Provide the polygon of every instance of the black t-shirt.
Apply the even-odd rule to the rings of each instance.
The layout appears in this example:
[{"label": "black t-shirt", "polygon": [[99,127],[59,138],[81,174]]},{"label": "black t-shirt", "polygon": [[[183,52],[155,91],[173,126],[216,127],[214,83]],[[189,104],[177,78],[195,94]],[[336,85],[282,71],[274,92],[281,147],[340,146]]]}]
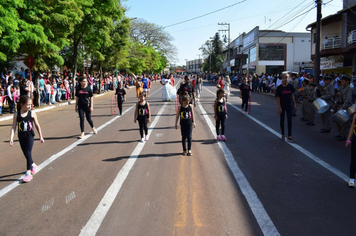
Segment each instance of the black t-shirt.
[{"label": "black t-shirt", "polygon": [[20,96],[27,95],[28,95],[28,91],[24,90],[28,87],[25,85],[21,85],[20,88]]},{"label": "black t-shirt", "polygon": [[193,97],[193,92],[195,92],[194,86],[191,84],[182,84],[179,89],[182,93],[183,96],[186,91],[187,91],[192,101]]},{"label": "black t-shirt", "polygon": [[248,84],[241,84],[240,87],[241,95],[244,97],[249,97],[250,85]]},{"label": "black t-shirt", "polygon": [[138,101],[137,112],[138,112],[137,115],[137,120],[142,120],[140,121],[147,119],[148,119],[149,115],[148,106],[146,101],[144,105],[139,104],[141,103],[139,102]]},{"label": "black t-shirt", "polygon": [[280,103],[282,108],[287,108],[292,106],[292,96],[295,91],[294,86],[288,83],[287,86],[279,85],[277,88],[276,93],[276,97],[280,97]]},{"label": "black t-shirt", "polygon": [[124,95],[126,95],[126,93],[125,89],[121,88],[122,89],[117,88],[116,90],[117,98],[118,101],[121,102],[124,100]]},{"label": "black t-shirt", "polygon": [[218,101],[217,102],[216,113],[218,117],[222,117],[226,115],[226,102],[224,98],[223,97],[223,101],[222,102]]},{"label": "black t-shirt", "polygon": [[190,105],[188,105],[185,109],[182,105],[180,108],[180,125],[191,125],[192,123],[192,110]]},{"label": "black t-shirt", "polygon": [[91,88],[88,86],[84,88],[80,88],[80,86],[77,86],[76,94],[77,95],[75,96],[79,98],[78,102],[78,106],[83,107],[87,107],[89,108],[91,104],[90,103],[90,99],[93,95]]}]

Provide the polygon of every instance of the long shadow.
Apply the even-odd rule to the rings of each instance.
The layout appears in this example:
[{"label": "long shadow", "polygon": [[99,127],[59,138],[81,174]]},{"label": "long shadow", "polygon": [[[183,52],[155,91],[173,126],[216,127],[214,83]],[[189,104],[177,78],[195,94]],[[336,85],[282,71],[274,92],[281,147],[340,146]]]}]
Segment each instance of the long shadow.
[{"label": "long shadow", "polygon": [[0,125],[0,127],[11,127],[13,125],[11,124],[8,124],[4,125]]},{"label": "long shadow", "polygon": [[93,115],[90,117],[106,117],[110,116],[110,117],[114,115],[108,114],[105,115]]},{"label": "long shadow", "polygon": [[[121,129],[118,131],[124,131],[122,132],[131,131],[137,131],[140,129],[138,128],[134,128],[132,129]],[[157,129],[174,129],[174,127],[172,126],[170,127],[157,127],[153,128],[156,130]],[[148,129],[150,129],[149,126]]]},{"label": "long shadow", "polygon": [[133,143],[137,143],[140,141],[138,140],[132,140],[130,141],[113,141],[103,142],[99,142],[83,143],[82,143],[77,146],[81,146],[96,145],[111,144],[118,144]]},{"label": "long shadow", "polygon": [[3,179],[3,178],[15,176],[25,174],[25,172],[22,172],[14,174],[0,176],[0,182],[10,182],[17,181],[22,182],[22,180],[18,179]]},{"label": "long shadow", "polygon": [[[79,136],[77,135],[70,135],[72,136],[58,137],[44,137],[45,140],[50,140],[65,139],[76,138]],[[40,139],[35,139],[38,140]]]},{"label": "long shadow", "polygon": [[[180,155],[183,153],[165,153],[163,154],[149,154],[139,155],[138,158],[142,158],[159,157],[170,157]],[[121,156],[123,157],[118,157],[101,160],[107,162],[112,162],[119,161],[121,160],[130,158],[130,156]]]},{"label": "long shadow", "polygon": [[[208,145],[216,143],[218,141],[215,139],[207,139],[203,140],[192,140],[192,142],[196,143],[200,143],[206,145]],[[181,140],[178,140],[176,141],[159,142],[154,142],[154,144],[170,144],[181,143]]]}]

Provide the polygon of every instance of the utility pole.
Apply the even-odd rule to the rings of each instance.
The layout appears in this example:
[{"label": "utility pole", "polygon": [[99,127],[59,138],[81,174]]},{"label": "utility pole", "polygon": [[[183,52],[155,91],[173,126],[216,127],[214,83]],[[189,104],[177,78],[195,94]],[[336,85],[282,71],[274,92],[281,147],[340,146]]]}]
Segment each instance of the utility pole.
[{"label": "utility pole", "polygon": [[314,74],[314,83],[318,85],[319,85],[320,66],[320,50],[321,32],[321,22],[322,14],[321,12],[322,0],[316,0],[317,8],[317,15],[316,28],[315,49]]},{"label": "utility pole", "polygon": [[227,30],[228,34],[228,40],[227,44],[228,42],[227,49],[228,53],[227,54],[228,67],[230,68],[230,48],[229,50],[230,44],[230,23],[218,23],[218,25],[228,26],[228,29],[222,30],[217,30],[219,31],[226,32]]},{"label": "utility pole", "polygon": [[210,37],[210,53],[209,57],[210,61],[209,66],[210,66],[209,73],[211,73],[211,62],[212,52],[213,54],[212,49],[212,43],[213,45],[212,40],[214,40],[214,37]]}]

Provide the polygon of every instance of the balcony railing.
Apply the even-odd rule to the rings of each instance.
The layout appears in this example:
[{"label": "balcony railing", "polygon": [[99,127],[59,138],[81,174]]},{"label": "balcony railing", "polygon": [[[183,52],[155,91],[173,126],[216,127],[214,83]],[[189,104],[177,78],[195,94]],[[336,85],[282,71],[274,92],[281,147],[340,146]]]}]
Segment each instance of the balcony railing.
[{"label": "balcony railing", "polygon": [[341,38],[342,37],[337,36],[336,37],[323,39],[322,43],[321,44],[321,48],[322,50],[333,49],[340,48],[342,47]]},{"label": "balcony railing", "polygon": [[348,35],[348,39],[347,43],[350,44],[356,43],[356,30],[351,31]]}]

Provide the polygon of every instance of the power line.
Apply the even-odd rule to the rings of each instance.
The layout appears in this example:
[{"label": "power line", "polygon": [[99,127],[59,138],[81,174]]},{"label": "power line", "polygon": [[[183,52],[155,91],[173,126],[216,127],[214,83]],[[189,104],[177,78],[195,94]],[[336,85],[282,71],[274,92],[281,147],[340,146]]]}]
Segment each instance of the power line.
[{"label": "power line", "polygon": [[169,25],[162,28],[167,28],[173,26],[181,24],[194,20],[201,18],[205,16],[210,15],[212,14],[223,10],[234,6],[242,3],[247,1],[248,0],[245,0],[238,2],[234,4],[228,6],[214,11],[197,17],[193,18],[180,22],[170,25]]}]

